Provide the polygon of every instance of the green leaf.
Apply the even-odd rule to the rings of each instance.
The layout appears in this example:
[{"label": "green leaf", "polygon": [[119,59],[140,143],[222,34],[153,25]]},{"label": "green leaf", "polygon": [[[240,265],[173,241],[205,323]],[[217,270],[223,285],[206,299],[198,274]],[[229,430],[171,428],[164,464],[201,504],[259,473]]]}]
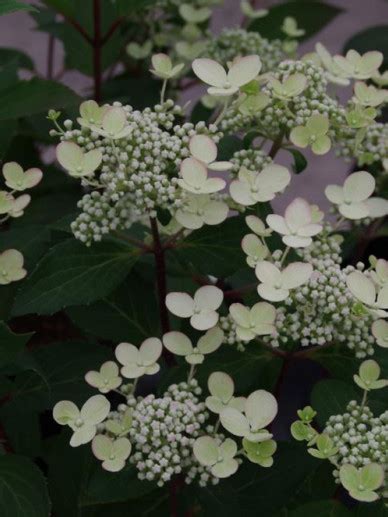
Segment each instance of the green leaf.
[{"label": "green leaf", "polygon": [[333,379],[319,381],[314,387],[311,396],[312,405],[317,412],[318,413],[316,418],[321,426],[324,426],[330,416],[344,413],[347,405],[352,400],[356,400],[359,398],[356,390],[354,386],[345,382]]},{"label": "green leaf", "polygon": [[346,517],[351,516],[351,512],[337,501],[333,500],[324,500],[322,501],[312,502],[301,506],[295,510],[294,510],[289,513],[289,517],[304,517],[308,516],[321,517]]},{"label": "green leaf", "polygon": [[143,109],[148,106],[153,106],[159,101],[160,93],[160,85],[158,81],[151,81],[148,77],[144,78],[134,78],[132,74],[122,74],[104,82],[102,89],[102,95],[105,101],[112,103],[115,101],[119,101],[125,104],[129,104],[136,109]]},{"label": "green leaf", "polygon": [[219,225],[215,226],[205,226],[198,230],[191,233],[172,253],[182,262],[190,266],[200,273],[213,275],[218,278],[227,276],[234,273],[237,269],[245,267],[245,259],[240,246],[241,241],[247,230],[243,216],[231,217]]},{"label": "green leaf", "polygon": [[49,7],[53,8],[56,11],[67,16],[71,17],[75,14],[76,10],[76,0],[42,0],[43,3]]},{"label": "green leaf", "polygon": [[[40,29],[54,36],[62,41],[65,51],[65,65],[66,69],[75,69],[89,76],[93,76],[94,72],[93,63],[93,50],[92,46],[74,26],[65,20],[64,22],[43,23],[40,27]],[[116,30],[110,37],[104,45],[101,52],[101,62],[102,70],[104,70],[118,60],[125,41],[120,30]],[[75,2],[74,11],[71,16],[85,31],[91,37],[93,37],[94,29],[94,7],[93,0],[82,0],[82,2]],[[117,15],[111,1],[106,0],[102,3],[100,0],[101,16],[101,34],[103,35],[107,33],[112,25],[117,19]]]},{"label": "green leaf", "polygon": [[89,248],[75,240],[71,239],[54,246],[43,258],[35,270],[23,284],[23,286],[16,299],[13,314],[18,315],[31,313],[44,314],[51,314],[69,306],[91,303],[106,296],[126,277],[138,257],[133,248],[126,245],[113,242],[98,243]]},{"label": "green leaf", "polygon": [[271,8],[268,15],[265,17],[254,21],[249,27],[249,31],[256,31],[266,38],[273,39],[277,38],[284,39],[286,35],[280,30],[285,17],[292,17],[296,19],[298,27],[305,30],[305,34],[297,40],[307,39],[319,31],[337,16],[342,11],[340,8],[318,1],[314,1],[313,6],[309,0],[302,0],[298,1],[292,1],[284,2]]},{"label": "green leaf", "polygon": [[388,67],[388,25],[380,25],[378,26],[371,27],[352,36],[346,43],[343,51],[346,52],[350,49],[354,49],[361,53],[363,53],[374,50],[381,51],[384,55],[383,69]]},{"label": "green leaf", "polygon": [[56,343],[34,349],[31,353],[32,361],[35,361],[37,372],[23,372],[17,375],[14,384],[14,392],[11,398],[4,407],[12,408],[19,416],[26,408],[34,412],[50,409],[60,400],[71,400],[78,404],[82,403],[96,391],[85,382],[84,377],[87,371],[99,368],[104,361],[112,359],[113,355],[109,349],[100,345],[81,342],[66,342],[64,343]]},{"label": "green leaf", "polygon": [[15,360],[22,351],[29,340],[33,334],[32,333],[24,334],[15,334],[8,328],[4,322],[0,322],[0,367],[4,366]]},{"label": "green leaf", "polygon": [[10,145],[14,136],[16,135],[17,129],[17,120],[6,120],[0,122],[0,160],[3,160]]},{"label": "green leaf", "polygon": [[26,11],[24,10],[32,11],[36,11],[36,8],[34,6],[26,4],[16,0],[2,0],[0,3],[0,15],[3,15],[18,11]]},{"label": "green leaf", "polygon": [[109,296],[89,306],[79,306],[68,308],[66,311],[76,326],[95,336],[115,342],[129,341],[139,343],[150,336],[159,334],[159,323],[157,299],[153,279],[145,279],[136,266],[126,280]]},{"label": "green leaf", "polygon": [[157,0],[116,0],[115,2],[118,15],[130,15],[135,13],[137,14],[139,10],[145,9],[151,7],[152,5],[157,3]]},{"label": "green leaf", "polygon": [[14,119],[48,111],[50,109],[55,109],[67,107],[78,103],[80,99],[71,89],[57,82],[34,78],[27,81],[21,81],[3,91],[0,106],[0,120]]},{"label": "green leaf", "polygon": [[40,470],[29,460],[23,457],[15,455],[2,455],[0,458],[0,514],[4,517],[49,517],[50,511],[50,503],[47,489],[46,482]]},{"label": "green leaf", "polygon": [[213,487],[209,485],[199,489],[198,496],[202,504],[202,516],[207,517],[218,515],[226,517],[234,517],[238,515],[253,517],[258,515],[258,508],[261,515],[269,517],[273,515],[291,500],[303,482],[317,467],[318,461],[308,456],[303,446],[281,442],[274,456],[274,465],[269,469],[262,469],[252,464],[244,464],[234,476]]},{"label": "green leaf", "polygon": [[[92,516],[117,515],[111,512],[109,504],[126,501],[136,501],[146,494],[152,494],[153,503],[157,506],[157,500],[160,496],[161,489],[155,490],[155,485],[146,481],[139,481],[136,476],[138,472],[132,467],[126,467],[123,471],[116,473],[105,472],[93,457],[89,447],[70,448],[69,443],[69,434],[66,430],[60,436],[47,440],[47,448],[46,459],[49,469],[48,475],[50,494],[52,498],[57,517]],[[122,511],[119,515],[146,515],[138,513]],[[101,508],[101,513],[97,510]]]},{"label": "green leaf", "polygon": [[360,504],[356,507],[358,508],[354,511],[355,517],[388,517],[388,509],[385,505],[383,499],[374,503]]},{"label": "green leaf", "polygon": [[19,67],[27,69],[33,71],[34,69],[34,64],[32,60],[29,55],[18,49],[11,48],[7,48],[3,47],[4,48],[0,48],[0,67],[11,61],[16,61]]},{"label": "green leaf", "polygon": [[308,163],[305,157],[300,151],[295,149],[287,148],[286,150],[290,152],[292,154],[294,162],[293,165],[293,169],[296,174],[303,172],[306,168],[308,164]]},{"label": "green leaf", "polygon": [[2,233],[2,248],[7,249],[13,248],[19,250],[23,255],[25,260],[25,264],[28,270],[31,271],[32,266],[42,255],[47,248],[50,241],[50,231],[48,227],[43,225],[26,224],[25,226],[16,227]]}]

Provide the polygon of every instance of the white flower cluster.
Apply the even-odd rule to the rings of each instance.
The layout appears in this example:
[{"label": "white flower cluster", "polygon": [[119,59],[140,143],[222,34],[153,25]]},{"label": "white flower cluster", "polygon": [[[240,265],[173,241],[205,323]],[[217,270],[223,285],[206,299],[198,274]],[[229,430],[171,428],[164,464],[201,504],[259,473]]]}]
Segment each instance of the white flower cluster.
[{"label": "white flower cluster", "polygon": [[270,76],[288,88],[286,81],[291,77],[301,80],[300,91],[290,89],[289,98],[280,98],[270,81],[262,87],[262,93],[268,97],[268,103],[259,111],[253,112],[248,114],[240,109],[231,109],[226,116],[221,126],[223,131],[234,131],[249,127],[256,128],[267,135],[279,135],[285,128],[290,129],[305,124],[312,115],[321,114],[326,116],[335,124],[343,124],[344,116],[344,109],[327,92],[328,82],[322,69],[310,61],[303,61],[285,60],[280,63]]},{"label": "white flower cluster", "polygon": [[225,29],[215,38],[209,41],[202,55],[210,58],[225,65],[240,56],[257,54],[261,58],[263,67],[262,72],[267,72],[275,70],[281,61],[285,58],[285,54],[282,48],[282,44],[281,40],[269,40],[263,37],[257,32],[249,31],[239,28],[232,28],[230,29]]},{"label": "white flower cluster", "polygon": [[266,166],[272,164],[272,159],[263,151],[259,149],[243,149],[234,153],[230,161],[233,165],[231,171],[237,175],[241,168],[245,168],[253,172],[259,172]]},{"label": "white flower cluster", "polygon": [[[169,100],[151,110],[147,108],[141,112],[115,102],[112,106],[99,107],[91,100],[81,105],[80,129],[72,129],[72,122],[67,122],[68,129],[64,132],[57,150],[58,159],[69,174],[80,178],[83,184],[96,190],[90,194],[86,194],[78,205],[82,212],[72,226],[75,236],[86,244],[100,240],[102,236],[113,230],[128,228],[132,222],[146,216],[155,217],[158,208],[167,209],[174,215],[176,211],[192,201],[187,188],[179,184],[179,170],[183,160],[190,156],[189,143],[195,135],[212,135],[207,139],[215,148],[220,136],[215,125],[208,127],[202,122],[197,124],[185,123],[181,125],[174,125],[175,117],[182,114],[181,108]],[[117,125],[117,119],[121,123],[116,134],[108,125]],[[74,166],[74,158],[77,154],[77,161]],[[73,143],[72,147],[62,147]],[[100,167],[101,173],[95,173]],[[206,198],[210,200],[218,195]]]},{"label": "white flower cluster", "polygon": [[350,266],[341,269],[341,246],[336,235],[317,240],[309,247],[298,251],[305,261],[313,265],[315,273],[308,283],[292,291],[284,306],[278,309],[277,324],[277,335],[264,338],[274,347],[290,344],[290,340],[303,346],[322,345],[329,343],[344,343],[360,359],[373,354],[375,339],[371,334],[370,330],[373,320],[373,316],[367,313],[361,315],[353,313],[352,308],[356,302],[346,283],[347,275],[355,269]]},{"label": "white flower cluster", "polygon": [[[368,406],[361,406],[355,401],[350,401],[344,414],[336,415],[332,415],[327,422],[323,432],[329,436],[333,441],[334,445],[338,450],[337,454],[333,456],[333,460],[340,466],[344,464],[351,464],[358,468],[371,463],[377,463],[387,470],[388,462],[388,410],[376,418]],[[334,470],[334,474],[338,481],[338,470]]]},{"label": "white flower cluster", "polygon": [[99,241],[106,235],[117,230],[129,228],[134,220],[135,222],[137,218],[132,212],[132,201],[126,197],[121,198],[114,204],[107,193],[101,193],[98,191],[94,191],[89,194],[85,194],[82,199],[78,202],[77,206],[81,210],[81,214],[70,224],[75,237],[86,244]]},{"label": "white flower cluster", "polygon": [[338,138],[338,154],[344,157],[348,162],[356,158],[359,165],[370,164],[377,162],[379,163],[384,161],[388,155],[388,124],[380,122],[375,122],[369,125],[364,137],[360,143],[357,130],[347,129],[343,138]]},{"label": "white flower cluster", "polygon": [[132,424],[129,434],[133,447],[133,453],[130,460],[136,467],[139,472],[138,476],[140,480],[156,481],[159,487],[170,480],[175,474],[186,473],[186,481],[192,482],[196,478],[202,487],[210,482],[214,484],[218,482],[217,478],[212,477],[206,468],[198,464],[192,454],[192,449],[195,439],[203,434],[209,416],[204,403],[198,399],[202,392],[196,380],[192,379],[189,383],[183,382],[176,385],[171,385],[162,397],[158,398],[151,394],[137,402],[132,413]]}]

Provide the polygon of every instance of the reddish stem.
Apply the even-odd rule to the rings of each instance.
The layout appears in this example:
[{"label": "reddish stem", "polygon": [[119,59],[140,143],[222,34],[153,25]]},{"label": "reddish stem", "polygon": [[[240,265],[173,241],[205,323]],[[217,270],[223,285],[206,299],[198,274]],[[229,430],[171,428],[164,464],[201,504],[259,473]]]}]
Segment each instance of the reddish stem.
[{"label": "reddish stem", "polygon": [[53,77],[54,57],[54,53],[55,39],[53,35],[49,35],[48,43],[47,56],[47,79],[51,80]]},{"label": "reddish stem", "polygon": [[101,99],[101,84],[102,80],[101,57],[102,44],[101,33],[101,9],[100,0],[93,0],[94,22],[93,56],[94,85],[94,100],[99,103]]},{"label": "reddish stem", "polygon": [[168,312],[165,301],[167,293],[166,278],[165,251],[162,246],[159,233],[157,220],[154,218],[150,218],[151,228],[154,243],[153,250],[156,267],[156,280],[158,293],[160,317],[162,330],[163,333],[167,333],[170,329]]},{"label": "reddish stem", "polygon": [[110,38],[121,24],[123,20],[123,18],[118,18],[110,27],[106,33],[102,38],[101,40],[101,44],[102,46],[105,45]]}]

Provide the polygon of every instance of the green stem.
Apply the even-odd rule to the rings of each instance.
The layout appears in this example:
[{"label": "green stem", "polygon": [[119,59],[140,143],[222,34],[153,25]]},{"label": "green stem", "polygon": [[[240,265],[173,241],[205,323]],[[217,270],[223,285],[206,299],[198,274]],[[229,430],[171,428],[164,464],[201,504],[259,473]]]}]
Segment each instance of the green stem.
[{"label": "green stem", "polygon": [[229,106],[229,99],[227,99],[224,103],[223,107],[218,116],[214,122],[214,125],[219,125],[219,124],[224,117]]},{"label": "green stem", "polygon": [[162,86],[160,99],[160,103],[163,104],[164,102],[166,90],[168,79],[164,79]]},{"label": "green stem", "polygon": [[195,366],[193,363],[190,368],[190,369],[187,381],[188,383],[193,379],[195,371]]},{"label": "green stem", "polygon": [[283,254],[280,261],[280,266],[282,266],[290,250],[290,248],[288,245],[287,247],[283,253]]},{"label": "green stem", "polygon": [[366,390],[364,390],[363,396],[361,402],[361,408],[364,408],[365,404],[366,404],[368,391]]}]

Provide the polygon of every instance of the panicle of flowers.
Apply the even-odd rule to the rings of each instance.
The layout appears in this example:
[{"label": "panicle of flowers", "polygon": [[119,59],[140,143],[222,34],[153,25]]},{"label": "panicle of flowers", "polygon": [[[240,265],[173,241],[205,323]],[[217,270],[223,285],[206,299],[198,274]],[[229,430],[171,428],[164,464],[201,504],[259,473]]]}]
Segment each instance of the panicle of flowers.
[{"label": "panicle of flowers", "polygon": [[348,402],[345,413],[330,416],[321,434],[314,428],[313,421],[317,413],[309,406],[297,411],[299,419],[292,424],[291,433],[296,440],[307,442],[308,452],[316,458],[329,460],[334,466],[333,474],[337,483],[342,484],[352,497],[357,500],[367,502],[372,502],[383,496],[387,486],[386,476],[388,461],[388,412],[375,416],[367,404],[367,394],[372,390],[381,389],[388,386],[388,380],[380,379],[380,369],[376,361],[370,359],[361,363],[358,375],[354,375],[354,381],[365,392],[360,403],[354,400]]}]

